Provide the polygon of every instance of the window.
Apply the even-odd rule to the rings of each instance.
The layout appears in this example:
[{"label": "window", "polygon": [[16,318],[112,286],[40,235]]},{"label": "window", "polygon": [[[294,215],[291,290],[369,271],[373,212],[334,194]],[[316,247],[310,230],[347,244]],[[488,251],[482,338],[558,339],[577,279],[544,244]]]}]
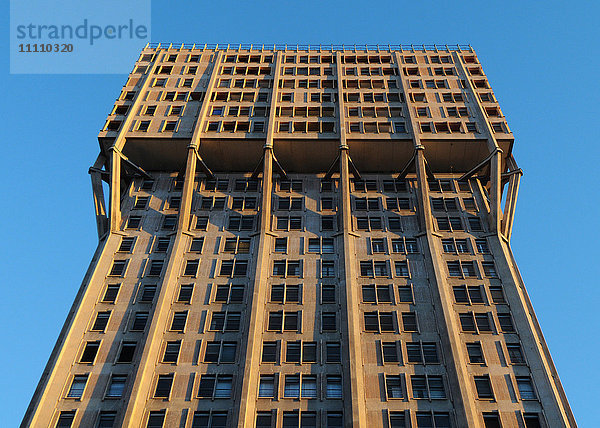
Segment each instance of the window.
[{"label": "window", "polygon": [[175,312],[172,319],[170,330],[173,331],[177,331],[182,332],[184,331],[187,319],[188,312],[186,311],[182,311],[180,312]]},{"label": "window", "polygon": [[225,238],[225,244],[223,250],[224,253],[244,254],[248,254],[250,250],[250,238],[243,238],[236,237],[232,238]]},{"label": "window", "polygon": [[146,325],[148,319],[149,313],[147,312],[136,312],[134,316],[134,319],[130,330],[133,331],[143,331]]},{"label": "window", "polygon": [[530,413],[524,413],[523,416],[524,421],[525,425],[526,428],[541,428],[542,426],[540,420],[540,418],[538,414]]},{"label": "window", "polygon": [[202,251],[204,240],[203,236],[199,238],[193,238],[191,242],[189,251],[192,252],[199,253],[203,252]]},{"label": "window", "polygon": [[108,398],[118,398],[122,397],[124,391],[127,378],[127,375],[112,375],[110,379],[109,385],[105,397]]},{"label": "window", "polygon": [[91,329],[93,331],[97,331],[104,332],[107,326],[110,316],[111,311],[103,311],[97,313],[96,318],[93,325]]},{"label": "window", "polygon": [[101,411],[99,415],[97,428],[113,428],[116,418],[116,412],[108,411]]},{"label": "window", "polygon": [[211,398],[218,399],[231,397],[233,379],[233,375],[220,374],[216,375],[208,374],[201,375],[198,392],[198,398]]},{"label": "window", "polygon": [[326,346],[325,353],[325,363],[341,363],[341,347],[339,342],[327,342],[325,346]]},{"label": "window", "polygon": [[137,345],[137,342],[123,342],[116,362],[119,363],[132,363],[133,359]]},{"label": "window", "polygon": [[332,278],[336,276],[335,273],[335,262],[330,260],[322,260],[321,263],[321,277],[324,278]]},{"label": "window", "polygon": [[277,303],[302,303],[302,289],[300,285],[296,284],[273,284],[271,287],[271,292],[270,301]]},{"label": "window", "polygon": [[500,314],[500,312],[497,316],[501,331],[504,333],[513,333],[516,331],[510,314]]},{"label": "window", "polygon": [[156,289],[156,285],[144,285],[142,291],[141,296],[139,302],[142,303],[151,303],[153,300],[155,295]]},{"label": "window", "polygon": [[444,387],[442,376],[420,375],[411,375],[412,393],[414,399],[442,399],[446,398],[445,388]]},{"label": "window", "polygon": [[288,277],[302,277],[302,266],[301,261],[285,260],[278,260],[273,262],[273,276]]},{"label": "window", "polygon": [[262,355],[262,363],[277,363],[278,351],[278,346],[277,342],[263,342]]},{"label": "window", "polygon": [[276,229],[285,231],[290,230],[302,230],[302,217],[296,216],[276,216]]},{"label": "window", "polygon": [[493,262],[482,262],[482,266],[483,270],[485,276],[489,278],[496,278],[498,277],[495,265]]},{"label": "window", "polygon": [[67,394],[67,398],[74,398],[78,399],[82,397],[88,378],[88,375],[75,375],[72,380],[70,388]]},{"label": "window", "polygon": [[279,311],[269,312],[267,328],[268,331],[297,331],[300,329],[301,319],[301,311],[285,311],[287,312]]},{"label": "window", "polygon": [[396,332],[396,317],[395,312],[383,312],[375,311],[373,312],[366,312],[363,314],[364,318],[364,327],[365,331],[372,332]]},{"label": "window", "polygon": [[81,355],[79,362],[82,363],[93,364],[94,362],[100,346],[100,341],[93,341],[91,342],[87,342]]},{"label": "window", "polygon": [[343,413],[339,412],[332,412],[328,411],[326,417],[326,428],[341,428],[344,426]]},{"label": "window", "polygon": [[284,385],[284,398],[300,398],[300,375],[286,375]]},{"label": "window", "polygon": [[113,303],[115,302],[120,288],[120,284],[108,284],[101,302],[108,303]]},{"label": "window", "polygon": [[124,276],[126,269],[128,261],[129,260],[115,260],[113,263],[109,276]]},{"label": "window", "polygon": [[398,301],[401,303],[413,303],[414,301],[413,293],[411,285],[400,285],[402,286],[398,286]]},{"label": "window", "polygon": [[404,260],[402,261],[396,261],[394,262],[395,272],[395,276],[398,277],[408,277],[410,276],[408,264],[408,261]]},{"label": "window", "polygon": [[322,331],[326,331],[330,332],[337,331],[337,317],[335,312],[325,312],[321,314],[321,327]]},{"label": "window", "polygon": [[159,375],[156,385],[153,398],[161,398],[168,399],[170,395],[172,385],[174,376],[172,373],[167,375]]},{"label": "window", "polygon": [[364,277],[389,277],[388,262],[386,261],[360,261],[360,275]]},{"label": "window", "polygon": [[472,232],[473,231],[483,231],[483,227],[481,221],[478,217],[469,217],[468,220],[469,226]]},{"label": "window", "polygon": [[320,237],[322,238],[308,238],[308,253],[334,253],[334,238],[326,238]]},{"label": "window", "polygon": [[417,332],[418,328],[417,317],[415,312],[403,312],[401,318],[402,318],[403,330],[409,332]]},{"label": "window", "polygon": [[509,359],[511,364],[525,364],[525,358],[521,347],[519,343],[510,344],[506,344]]},{"label": "window", "polygon": [[493,400],[494,396],[489,376],[485,375],[486,376],[475,376],[474,379],[477,394],[479,399],[488,400]]},{"label": "window", "polygon": [[371,241],[371,249],[372,253],[385,253],[385,239],[383,238],[372,238]]},{"label": "window", "polygon": [[221,267],[219,272],[219,276],[230,277],[242,277],[247,275],[248,265],[248,260],[241,260],[235,259],[233,260],[223,260],[221,263]]},{"label": "window", "polygon": [[392,303],[392,295],[389,285],[377,285],[372,284],[368,285],[362,285],[362,301],[366,303]]},{"label": "window", "polygon": [[150,261],[150,265],[148,271],[148,276],[159,276],[161,275],[164,264],[164,260],[156,260],[156,259]]},{"label": "window", "polygon": [[502,428],[499,415],[496,413],[483,413],[483,417],[484,425],[485,428]]},{"label": "window", "polygon": [[281,253],[286,253],[287,251],[287,237],[283,237],[285,238],[275,238],[274,251],[274,252]]},{"label": "window", "polygon": [[389,217],[391,218],[388,218],[389,229],[392,231],[402,231],[402,227],[401,218],[393,217]]},{"label": "window", "polygon": [[162,363],[177,363],[178,358],[181,346],[181,341],[170,341],[166,343],[165,350],[163,356]]},{"label": "window", "polygon": [[470,364],[485,364],[485,361],[481,345],[479,342],[472,342],[466,344],[467,352],[469,359]]},{"label": "window", "polygon": [[326,399],[342,399],[342,380],[341,376],[335,375],[326,375]]},{"label": "window", "polygon": [[214,341],[212,342],[208,342],[206,347],[204,361],[206,363],[231,363],[235,362],[236,353],[237,349],[237,342],[224,342]]},{"label": "window", "polygon": [[402,399],[403,397],[402,383],[402,379],[401,375],[386,375],[385,378],[386,391],[386,395],[387,399]]},{"label": "window", "polygon": [[436,217],[436,222],[439,230],[444,231],[455,231],[464,230],[462,223],[461,217]]},{"label": "window", "polygon": [[335,216],[321,216],[321,230],[326,231],[333,231],[335,228]]},{"label": "window", "polygon": [[220,303],[242,303],[244,296],[244,285],[232,285],[226,284],[224,285],[217,285],[217,288],[214,301]]},{"label": "window", "polygon": [[336,290],[335,285],[329,284],[324,284],[322,285],[321,286],[321,303],[323,304],[332,303],[336,303]]},{"label": "window", "polygon": [[75,411],[61,411],[56,425],[56,428],[71,428],[75,415]]},{"label": "window", "polygon": [[489,313],[463,313],[459,315],[461,326],[463,332],[470,332],[477,333],[488,332],[492,332],[492,325]]},{"label": "window", "polygon": [[475,277],[477,276],[475,268],[473,261],[447,261],[448,272],[450,277],[456,277],[460,278],[467,277]]},{"label": "window", "polygon": [[411,363],[428,364],[437,364],[440,362],[436,343],[434,342],[406,342],[407,362]]},{"label": "window", "polygon": [[198,216],[196,219],[195,229],[200,230],[206,230],[208,225],[208,217],[206,216]]},{"label": "window", "polygon": [[483,297],[481,286],[467,286],[463,285],[453,287],[453,291],[456,303],[461,304],[461,303],[468,304],[481,304],[485,303]]},{"label": "window", "polygon": [[370,230],[383,230],[383,223],[381,217],[357,217],[356,220],[357,230],[369,231]]},{"label": "window", "polygon": [[199,265],[199,261],[200,260],[197,259],[193,260],[187,260],[186,263],[183,275],[186,276],[192,276],[192,277],[196,276],[198,269]]},{"label": "window", "polygon": [[451,428],[450,417],[448,413],[440,413],[434,412],[433,414],[429,412],[417,412],[416,415],[417,424],[417,428]]},{"label": "window", "polygon": [[384,363],[398,363],[400,362],[398,350],[398,346],[397,342],[381,342],[382,357]]},{"label": "window", "polygon": [[155,242],[154,248],[153,250],[154,252],[163,253],[167,251],[169,247],[170,243],[170,237],[158,237]]},{"label": "window", "polygon": [[207,411],[195,411],[192,421],[192,428],[223,428],[227,427],[227,412]]},{"label": "window", "polygon": [[271,375],[261,375],[259,381],[259,387],[258,398],[271,398],[275,397],[275,376]]},{"label": "window", "polygon": [[489,254],[490,252],[488,244],[486,239],[476,239],[475,241],[477,249],[478,252],[482,254]]},{"label": "window", "polygon": [[232,331],[239,331],[241,320],[241,312],[213,312],[210,325],[209,327],[209,331],[219,331],[223,332]]},{"label": "window", "polygon": [[257,412],[256,421],[256,428],[272,428],[273,424],[272,420],[273,416],[271,412]]},{"label": "window", "polygon": [[392,428],[406,428],[406,416],[404,412],[402,411],[390,411],[389,414],[389,427]]},{"label": "window", "polygon": [[175,230],[177,223],[177,216],[175,215],[165,215],[163,218],[162,229],[165,230]]},{"label": "window", "polygon": [[134,246],[135,241],[135,237],[123,237],[120,244],[118,251],[119,252],[123,252],[128,253],[132,251]]},{"label": "window", "polygon": [[166,413],[165,409],[160,411],[150,411],[146,428],[162,428],[164,423],[165,415],[166,417]]}]

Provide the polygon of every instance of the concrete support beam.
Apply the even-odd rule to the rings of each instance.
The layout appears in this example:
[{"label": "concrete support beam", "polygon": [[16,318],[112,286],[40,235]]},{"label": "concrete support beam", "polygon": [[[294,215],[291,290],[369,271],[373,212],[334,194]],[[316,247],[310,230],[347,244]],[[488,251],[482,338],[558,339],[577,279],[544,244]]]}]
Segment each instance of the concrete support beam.
[{"label": "concrete support beam", "polygon": [[361,334],[359,302],[360,304],[359,288],[356,284],[357,273],[356,268],[356,254],[354,246],[354,238],[351,234],[352,222],[349,169],[350,158],[347,147],[340,145],[340,204],[342,232],[341,238],[342,244],[344,272],[344,280],[343,285],[340,289],[342,296],[346,302],[346,313],[342,314],[342,319],[347,320],[347,328],[342,330],[342,342],[348,345],[343,348],[348,352],[348,363],[345,368],[349,385],[345,385],[345,396],[349,397],[348,400],[344,400],[346,417],[344,425],[348,428],[366,427],[366,411],[364,374],[362,366],[363,359],[360,339]]},{"label": "concrete support beam", "polygon": [[103,181],[103,174],[109,174],[101,169],[106,164],[106,159],[101,153],[94,164],[89,170],[92,186],[95,213],[98,237],[102,239],[109,230],[109,225],[104,192],[102,181]]},{"label": "concrete support beam", "polygon": [[271,147],[265,147],[264,154],[262,189],[262,200],[259,223],[258,248],[256,255],[256,264],[251,297],[248,302],[250,315],[249,332],[246,338],[246,344],[242,343],[242,349],[245,349],[245,360],[242,356],[241,361],[245,361],[238,422],[238,428],[254,426],[254,422],[259,376],[259,367],[261,355],[262,332],[265,318],[265,312],[264,308],[267,300],[267,284],[266,280],[269,276],[269,257],[272,237],[268,234],[271,228],[272,185],[273,161],[273,156]]},{"label": "concrete support beam", "polygon": [[115,232],[120,229],[121,217],[121,208],[120,204],[121,198],[121,155],[119,151],[112,147],[110,155],[110,172],[111,176],[110,181],[110,231]]}]

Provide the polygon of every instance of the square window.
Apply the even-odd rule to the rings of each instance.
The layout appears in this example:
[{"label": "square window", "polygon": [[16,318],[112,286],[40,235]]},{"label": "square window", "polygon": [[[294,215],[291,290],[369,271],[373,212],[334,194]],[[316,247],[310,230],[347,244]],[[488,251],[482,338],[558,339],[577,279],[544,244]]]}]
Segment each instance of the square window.
[{"label": "square window", "polygon": [[76,398],[78,399],[82,397],[88,378],[88,375],[77,375],[74,376],[69,390],[67,394],[67,398]]}]

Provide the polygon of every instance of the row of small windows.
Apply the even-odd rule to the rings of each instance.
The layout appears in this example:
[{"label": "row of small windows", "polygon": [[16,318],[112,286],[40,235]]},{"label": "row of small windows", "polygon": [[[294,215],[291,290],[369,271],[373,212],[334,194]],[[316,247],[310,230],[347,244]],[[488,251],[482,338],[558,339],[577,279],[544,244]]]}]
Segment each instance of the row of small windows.
[{"label": "row of small windows", "polygon": [[281,75],[290,76],[303,76],[314,75],[318,76],[322,75],[327,76],[334,76],[334,69],[331,67],[306,67],[308,66],[291,67],[285,66],[287,67],[282,67],[280,71]]},{"label": "row of small windows", "polygon": [[[230,189],[230,179],[219,178],[217,179],[211,179],[201,180],[202,185],[199,185],[197,190],[225,192],[258,192],[260,180],[248,179],[235,179],[233,188]],[[407,192],[409,180],[399,179],[380,180],[370,179],[351,179],[354,192]],[[429,180],[428,183],[429,190],[435,192],[471,192],[471,188],[468,181],[461,181],[449,179]],[[304,190],[304,181],[300,179],[294,179],[290,180],[276,180],[276,190],[282,192],[289,192],[302,193]],[[320,180],[320,192],[331,192],[336,190],[336,180]],[[143,180],[139,186],[139,190],[152,191],[155,186],[155,180]],[[183,180],[173,179],[170,190],[174,191],[183,190]]]},{"label": "row of small windows", "polygon": [[239,79],[220,78],[217,87],[220,88],[271,88],[273,84],[273,80],[268,78],[258,79],[252,79],[237,78]]},{"label": "row of small windows", "polygon": [[[342,375],[328,374],[320,376],[311,374],[288,374],[283,376],[282,388],[279,384],[279,375],[260,375],[258,391],[258,398],[272,398],[317,399],[322,391],[322,398],[329,399],[343,399]],[[410,391],[410,399],[447,399],[445,380],[442,375],[400,375],[382,374],[385,385],[385,400],[403,399],[408,396],[405,391]],[[227,374],[204,374],[199,377],[196,398],[231,399],[233,390],[234,376]],[[153,398],[170,399],[175,374],[159,374],[155,382]],[[474,384],[479,399],[486,400],[494,400],[494,394],[489,376],[474,376]],[[527,376],[517,376],[516,381],[521,400],[537,400],[537,395],[531,378]],[[66,397],[79,399],[83,396],[88,379],[88,375],[75,375],[72,380],[71,384]],[[114,398],[125,386],[121,375],[113,375],[107,393],[109,397]],[[120,380],[118,387],[114,386],[116,380]],[[323,385],[319,387],[319,377]]]},{"label": "row of small windows", "polygon": [[[483,225],[480,218],[471,216],[464,219],[460,217],[442,217],[435,217],[438,230],[443,231],[461,231],[466,230],[462,221],[466,221],[470,230],[474,232],[484,231]],[[227,220],[226,231],[254,231],[255,215],[230,215]],[[303,216],[287,216],[279,215],[275,217],[274,229],[284,231],[304,230]],[[357,216],[355,225],[356,230],[365,231],[384,230],[384,218],[377,216]],[[335,216],[320,216],[320,231],[335,231],[337,222]],[[163,215],[161,229],[166,230],[175,230],[177,223],[177,215],[173,214]],[[136,215],[130,215],[127,220],[125,228],[129,230],[138,230],[142,225],[142,216]],[[402,217],[387,217],[387,228],[391,231],[403,231]],[[207,230],[210,219],[206,216],[196,216],[194,229],[199,230]],[[411,209],[402,207],[399,201],[390,200],[388,204],[394,210]],[[248,206],[239,204],[239,200],[233,209],[255,209],[250,200]],[[210,209],[221,209],[220,204],[226,201],[219,201],[215,207],[214,202]],[[247,199],[242,201],[245,205]]]},{"label": "row of small windows", "polygon": [[[366,284],[362,287],[362,302],[368,304],[381,304],[414,303],[414,297],[411,284],[396,286],[389,284]],[[301,284],[284,284],[276,283],[271,285],[269,295],[269,303],[280,304],[302,304],[304,291],[308,290]],[[217,284],[211,292],[211,302],[224,304],[238,304],[244,302],[245,286],[241,284]],[[485,303],[484,298],[485,291],[481,290],[481,286],[470,286],[466,289],[465,285],[453,287],[456,303],[473,304]],[[322,304],[338,304],[337,288],[334,284],[324,284],[316,286]],[[144,284],[141,288],[137,297],[137,303],[152,303],[157,290],[156,284]],[[181,284],[174,303],[181,303],[190,304],[194,293],[194,284]],[[100,302],[110,304],[115,303],[120,291],[121,284],[107,284]],[[500,286],[490,286],[489,288],[493,304],[501,304],[506,303],[503,291]],[[104,311],[99,327],[106,327],[105,320],[107,321],[110,315],[110,311]],[[333,264],[329,265],[325,264],[321,268],[327,276],[327,271],[333,268]]]},{"label": "row of small windows", "polygon": [[[341,363],[340,342],[322,342],[321,345],[314,341],[286,341],[284,347],[280,341],[264,341],[262,349],[262,363],[317,363],[320,354],[323,363]],[[405,356],[400,341],[377,342],[379,357],[383,363],[400,364],[436,364],[440,363],[437,345],[433,342],[405,342]],[[405,312],[401,314],[402,330],[398,324],[395,312],[374,312],[364,312],[364,331],[380,333],[419,332],[415,312]],[[494,333],[494,326],[492,313],[459,313],[462,331],[468,333]],[[232,312],[214,312],[208,331],[239,331],[241,313]],[[208,342],[204,362],[231,362],[230,354],[235,353],[232,342]],[[297,312],[289,312],[291,318],[283,318],[283,312],[270,312],[267,331],[299,331]],[[166,341],[163,347],[161,362],[174,364],[178,362],[182,340]],[[84,364],[94,364],[102,341],[87,341],[83,349],[78,362]],[[470,364],[485,365],[485,359],[480,342],[470,342],[465,344]],[[524,353],[519,343],[506,343],[506,352],[509,362],[514,365],[526,364]],[[128,363],[132,361],[137,343],[124,340],[118,353],[115,363]],[[515,333],[511,320],[508,314],[497,314],[501,333]],[[323,322],[322,332],[333,331],[336,323],[332,313],[323,313]],[[178,324],[170,331],[183,331],[185,325],[173,318]],[[281,358],[281,349],[285,349],[283,362]],[[220,357],[210,356],[218,352]],[[226,350],[222,351],[224,345]]]},{"label": "row of small windows", "polygon": [[[356,192],[376,192],[380,191],[379,189],[384,192],[408,192],[408,180],[382,180],[381,183],[377,180],[365,179],[352,179],[353,190]],[[471,192],[470,182],[466,181],[462,181],[449,179],[441,179],[437,180],[428,180],[428,189],[433,192]]]},{"label": "row of small windows", "polygon": [[211,93],[211,101],[236,102],[268,102],[269,98],[269,94],[266,92],[259,92],[253,91],[243,92],[231,91],[227,92],[220,91]]},{"label": "row of small windows", "polygon": [[288,132],[305,132],[328,133],[335,133],[336,129],[335,122],[323,122],[319,121],[309,122],[298,122],[276,121],[276,128],[277,132],[281,133]]},{"label": "row of small windows", "polygon": [[[259,190],[260,180],[256,179],[248,178],[235,179],[233,187],[230,189],[230,180],[221,178],[217,179],[200,179],[196,178],[195,183],[198,182],[198,191],[203,190],[213,192],[226,192],[229,190],[233,192],[258,192]],[[151,179],[144,179],[139,186],[139,190],[149,192],[155,190],[155,180]],[[184,181],[180,179],[171,179],[170,184],[169,191],[183,191]]]},{"label": "row of small windows", "polygon": [[[342,428],[344,424],[343,412],[319,412],[300,410],[279,412],[279,420],[277,410],[270,411],[257,411],[255,423],[255,428],[271,428],[275,427],[292,428]],[[408,423],[417,428],[451,428],[455,426],[451,421],[450,413],[417,411],[414,415],[415,422],[411,422],[411,411],[388,411],[386,415],[387,423],[390,428],[406,428]],[[228,424],[228,412],[214,410],[212,411],[194,411],[191,423],[191,428],[226,428]],[[164,428],[167,410],[159,411],[150,411],[147,417],[145,428]],[[117,411],[99,411],[97,428],[111,428],[115,426]],[[525,428],[542,428],[542,417],[536,413],[524,413],[519,416]],[[75,419],[76,411],[60,411],[57,419],[56,428],[71,428]],[[482,413],[485,428],[502,428],[500,414],[493,412]]]},{"label": "row of small windows", "polygon": [[[279,100],[282,102],[309,102],[330,103],[337,102],[337,94],[328,92],[315,92],[307,93],[281,92],[279,95]],[[329,107],[329,110],[325,111],[332,111],[333,107]],[[278,112],[282,111],[278,109]],[[298,98],[303,97],[300,99]]]},{"label": "row of small windows", "polygon": [[[386,80],[382,79],[344,79],[342,84],[344,89],[399,89],[398,81],[395,79],[390,79]],[[389,102],[405,102],[404,93],[391,92],[393,93],[387,93],[387,98]]]},{"label": "row of small windows", "polygon": [[243,66],[238,66],[234,67],[230,66],[222,66],[220,72],[221,75],[268,75],[272,74],[272,68],[269,66],[253,66],[249,67]]},{"label": "row of small windows", "polygon": [[[278,81],[278,87],[288,89],[333,89],[337,88],[337,81],[333,80],[315,79],[282,79]],[[324,93],[328,96],[321,98],[324,102],[333,102],[333,100],[337,101],[337,93]],[[315,97],[313,99],[313,93],[305,93],[304,97],[304,101],[320,102],[320,100]]]}]

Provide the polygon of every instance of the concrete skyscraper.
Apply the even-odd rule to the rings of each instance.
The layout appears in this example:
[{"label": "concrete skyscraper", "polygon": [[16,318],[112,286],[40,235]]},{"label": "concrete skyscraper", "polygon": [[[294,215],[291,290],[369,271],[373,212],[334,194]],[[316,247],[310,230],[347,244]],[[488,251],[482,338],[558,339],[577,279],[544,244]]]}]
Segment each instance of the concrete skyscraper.
[{"label": "concrete skyscraper", "polygon": [[205,427],[534,428],[577,427],[511,251],[510,240],[521,171],[512,155],[514,138],[474,50],[469,46],[342,46],[158,45],[144,47],[99,136],[100,154],[90,170],[100,243],[23,421],[23,427]]}]

